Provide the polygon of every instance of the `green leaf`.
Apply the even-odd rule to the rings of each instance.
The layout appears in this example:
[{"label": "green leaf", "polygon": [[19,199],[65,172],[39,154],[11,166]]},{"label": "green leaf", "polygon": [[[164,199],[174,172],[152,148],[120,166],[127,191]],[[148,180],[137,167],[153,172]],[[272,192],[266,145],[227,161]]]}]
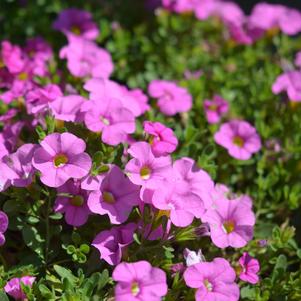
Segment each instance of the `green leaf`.
[{"label": "green leaf", "polygon": [[67,279],[73,284],[71,285],[75,285],[77,281],[77,278],[73,275],[71,271],[63,267],[56,265],[54,265],[54,269],[59,276],[63,279]]},{"label": "green leaf", "polygon": [[9,299],[7,295],[5,294],[7,293],[1,292],[0,293],[0,301],[9,301]]}]

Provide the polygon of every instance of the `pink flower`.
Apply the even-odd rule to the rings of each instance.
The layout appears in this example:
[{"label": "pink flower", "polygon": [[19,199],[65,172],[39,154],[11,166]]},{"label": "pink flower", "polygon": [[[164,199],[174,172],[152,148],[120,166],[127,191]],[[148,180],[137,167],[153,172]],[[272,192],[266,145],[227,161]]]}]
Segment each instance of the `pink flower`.
[{"label": "pink flower", "polygon": [[49,104],[55,100],[57,98],[63,96],[63,94],[59,86],[58,86],[54,84],[49,84],[44,87],[37,87],[27,93],[26,97],[26,105],[28,113],[31,114],[43,113],[48,110],[49,106]]},{"label": "pink flower", "polygon": [[136,262],[130,263],[123,262],[116,266],[113,272],[112,276],[113,280],[118,282],[115,288],[115,301],[142,301],[146,300],[151,301],[160,301],[167,293],[168,288],[166,282],[166,276],[165,272],[158,268],[151,266],[149,262],[145,261],[140,261]]},{"label": "pink flower", "polygon": [[95,213],[102,215],[106,214],[109,216],[111,223],[115,224],[119,224],[125,222],[131,212],[133,207],[139,204],[140,200],[139,194],[140,190],[140,187],[131,183],[118,166],[113,166],[103,180],[101,184],[100,191],[94,191],[89,195],[88,204],[90,210]]},{"label": "pink flower", "polygon": [[0,211],[0,246],[4,245],[5,241],[5,237],[4,234],[6,231],[8,227],[8,223],[9,223],[7,215],[2,211]]},{"label": "pink flower", "polygon": [[106,98],[109,99],[118,99],[124,107],[131,111],[135,117],[140,116],[150,109],[147,96],[139,89],[130,90],[125,86],[123,86],[111,80],[102,78],[92,78],[85,83],[84,88],[90,92],[90,99],[95,100]]},{"label": "pink flower", "polygon": [[20,278],[13,278],[9,281],[6,284],[4,288],[5,292],[15,299],[16,300],[24,300],[26,299],[26,295],[25,294],[22,290],[21,286],[21,282],[25,285],[31,287],[32,287],[33,284],[36,278],[31,276],[24,276]]},{"label": "pink flower", "polygon": [[84,120],[84,116],[85,114],[82,109],[82,105],[86,102],[86,99],[79,95],[67,95],[69,96],[64,96],[58,97],[52,102],[49,104],[52,114],[54,115],[55,119],[60,120],[71,122],[81,122]]},{"label": "pink flower", "polygon": [[18,110],[16,109],[9,109],[8,111],[0,116],[0,122],[9,122],[18,114]]},{"label": "pink flower", "polygon": [[298,10],[279,5],[264,3],[259,3],[254,6],[249,21],[250,25],[253,27],[262,29],[266,31],[267,30],[275,28],[279,28],[285,33],[289,35],[295,35],[301,31],[301,14]]},{"label": "pink flower", "polygon": [[79,36],[83,38],[91,40],[95,40],[99,35],[99,31],[97,25],[92,21],[92,16],[89,12],[77,9],[78,8],[71,8],[61,11],[53,26],[53,28],[61,31],[68,36]]},{"label": "pink flower", "polygon": [[224,199],[220,198],[213,208],[208,209],[202,217],[202,221],[208,223],[210,227],[211,238],[214,244],[220,248],[225,248],[229,246],[236,248],[240,248],[245,246],[253,237],[253,230],[255,222],[255,216],[250,206],[246,204],[238,202],[237,200],[229,200],[225,198]]},{"label": "pink flower", "polygon": [[187,191],[181,194],[177,192],[177,187],[178,183],[162,183],[160,187],[157,189],[155,191],[152,198],[152,204],[157,208],[161,210],[165,210],[170,212],[170,219],[173,224],[178,227],[186,227],[192,223],[194,217],[200,218],[204,213],[204,205],[201,199],[197,195]]},{"label": "pink flower", "polygon": [[33,158],[33,166],[41,172],[41,181],[46,185],[50,187],[58,187],[62,185],[72,178],[75,179],[81,179],[89,173],[92,164],[90,156],[84,152],[86,147],[85,142],[74,135],[69,133],[54,133],[45,137],[40,144],[41,145],[35,152]]},{"label": "pink flower", "polygon": [[[177,192],[184,194],[190,193],[198,196],[200,203],[206,206],[211,202],[211,195],[214,188],[214,183],[208,173],[198,167],[193,159],[185,157],[175,161],[173,165],[173,170],[172,174],[173,176],[173,180],[177,186]],[[200,217],[199,215],[195,217]]]},{"label": "pink flower", "polygon": [[178,144],[178,141],[172,130],[161,123],[157,122],[145,121],[143,124],[144,127],[144,131],[151,136],[150,140],[151,140],[150,144],[151,144],[152,151],[155,156],[165,156],[175,151],[176,148]]},{"label": "pink flower", "polygon": [[223,115],[224,115],[228,112],[229,108],[228,102],[218,95],[214,95],[213,100],[205,100],[204,103],[204,107],[206,115],[207,121],[212,124],[217,123],[219,122]]},{"label": "pink flower", "polygon": [[65,213],[65,219],[67,224],[78,227],[83,225],[87,222],[88,218],[91,213],[87,205],[88,191],[81,189],[81,185],[80,181],[70,180],[61,186],[57,189],[58,195],[55,201],[54,208],[55,212]]},{"label": "pink flower", "polygon": [[155,189],[159,187],[164,179],[170,174],[171,170],[171,160],[170,156],[162,157],[155,157],[151,150],[151,146],[145,142],[136,142],[128,149],[128,153],[133,157],[126,165],[125,170],[129,177],[132,182],[137,185],[142,185],[144,188]]},{"label": "pink flower", "polygon": [[16,74],[20,73],[23,69],[25,65],[25,59],[22,53],[22,51],[20,47],[12,44],[8,41],[2,41],[1,46],[1,54],[2,60],[4,64],[8,69],[10,73],[15,74]]},{"label": "pink flower", "polygon": [[5,156],[0,162],[0,168],[3,172],[6,178],[13,186],[20,187],[25,187],[29,185],[32,181],[33,176],[35,171],[32,165],[32,161],[33,155],[36,149],[37,149],[37,145],[33,144],[23,144],[15,153]]},{"label": "pink flower", "polygon": [[136,228],[136,224],[132,223],[128,224],[111,228],[111,230],[106,230],[99,233],[95,238],[92,243],[93,246],[99,250],[101,259],[105,260],[108,264],[113,265],[117,265],[121,260],[122,256],[122,252],[129,244],[133,242],[133,235]]},{"label": "pink flower", "polygon": [[222,258],[216,258],[211,262],[204,262],[198,263],[188,267],[184,273],[184,279],[187,286],[197,289],[195,297],[196,301],[218,301],[216,300],[225,301],[235,301],[239,300],[239,288],[235,282],[235,272],[230,265],[228,261]]},{"label": "pink flower", "polygon": [[215,142],[220,145],[227,149],[229,154],[233,157],[240,160],[246,160],[250,159],[253,153],[257,153],[261,147],[261,142],[260,137],[256,131],[256,129],[247,122],[239,120],[232,120],[232,121],[222,124],[219,130],[215,133],[214,138]]},{"label": "pink flower", "polygon": [[252,284],[256,284],[259,280],[259,278],[257,274],[258,273],[260,269],[260,265],[257,259],[254,258],[250,256],[248,252],[244,252],[242,257],[239,259],[239,263],[241,267],[239,277],[242,281],[248,282]]},{"label": "pink flower", "polygon": [[166,115],[171,116],[182,112],[186,112],[190,110],[192,106],[192,98],[187,89],[179,86],[175,83],[171,81],[161,80],[153,80],[148,87],[148,91],[152,98],[158,98],[158,105],[162,113]]},{"label": "pink flower", "polygon": [[88,129],[94,132],[102,132],[102,142],[112,145],[116,145],[123,142],[127,140],[127,135],[133,133],[135,130],[135,118],[131,111],[121,104],[120,99],[111,98],[100,98],[86,102],[83,111],[86,111],[84,120],[86,125]]},{"label": "pink flower", "polygon": [[281,92],[286,91],[290,100],[296,102],[300,102],[301,100],[301,72],[299,71],[288,71],[278,76],[272,87],[272,91],[274,94],[278,94]]},{"label": "pink flower", "polygon": [[74,38],[69,39],[69,44],[61,49],[60,54],[61,59],[67,58],[67,67],[71,74],[77,77],[99,77],[108,78],[112,73],[114,68],[111,56],[106,50],[101,48],[97,46],[97,44],[91,41],[79,38],[74,37]]}]

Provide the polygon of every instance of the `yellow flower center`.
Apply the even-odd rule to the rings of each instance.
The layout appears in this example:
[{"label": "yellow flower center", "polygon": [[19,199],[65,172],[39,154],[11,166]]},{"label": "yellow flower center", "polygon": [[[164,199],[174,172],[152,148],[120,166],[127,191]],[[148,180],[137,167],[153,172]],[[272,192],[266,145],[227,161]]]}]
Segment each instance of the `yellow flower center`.
[{"label": "yellow flower center", "polygon": [[77,207],[81,207],[82,206],[84,202],[84,198],[82,196],[78,195],[77,195],[73,197],[69,200],[69,202],[70,204]]},{"label": "yellow flower center", "polygon": [[229,220],[230,221],[225,221],[223,224],[222,229],[223,227],[224,232],[228,234],[234,231],[235,227],[235,223],[233,221]]},{"label": "yellow flower center", "polygon": [[100,116],[100,121],[105,125],[110,125],[110,123],[109,119],[106,118],[102,116]]},{"label": "yellow flower center", "polygon": [[139,294],[140,290],[139,285],[135,280],[133,283],[132,281],[131,288],[131,292],[134,297],[135,297]]},{"label": "yellow flower center", "polygon": [[211,282],[207,279],[205,279],[204,282],[204,284],[207,290],[211,292],[213,290],[213,286]]},{"label": "yellow flower center", "polygon": [[218,107],[216,104],[212,104],[207,108],[211,111],[216,111]]},{"label": "yellow flower center", "polygon": [[68,161],[68,159],[66,155],[62,154],[59,154],[55,156],[53,162],[54,162],[54,166],[57,168],[64,166]]},{"label": "yellow flower center", "polygon": [[72,26],[71,31],[73,33],[76,35],[80,35],[81,33],[81,31],[79,27],[77,26]]},{"label": "yellow flower center", "polygon": [[150,178],[151,174],[151,169],[147,166],[145,166],[141,168],[140,171],[140,175],[143,180],[148,180]]},{"label": "yellow flower center", "polygon": [[5,67],[4,61],[0,58],[0,68],[1,68]]},{"label": "yellow flower center", "polygon": [[233,143],[237,146],[239,147],[243,147],[244,145],[244,140],[239,136],[235,136],[233,139]]},{"label": "yellow flower center", "polygon": [[18,79],[24,81],[28,79],[28,74],[25,72],[23,72],[18,75]]},{"label": "yellow flower center", "polygon": [[107,203],[112,204],[116,202],[114,195],[112,193],[105,191],[104,193],[103,191],[102,198],[103,196],[103,201]]}]

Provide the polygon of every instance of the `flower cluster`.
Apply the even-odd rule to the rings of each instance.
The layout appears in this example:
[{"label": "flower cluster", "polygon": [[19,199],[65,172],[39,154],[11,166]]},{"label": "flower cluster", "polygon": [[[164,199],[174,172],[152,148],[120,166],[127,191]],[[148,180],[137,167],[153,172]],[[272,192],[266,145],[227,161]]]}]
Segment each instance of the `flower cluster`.
[{"label": "flower cluster", "polygon": [[[187,116],[194,107],[198,109],[196,118],[203,118],[213,145],[220,155],[237,164],[252,164],[254,159],[260,157],[265,138],[256,122],[237,115],[232,106],[232,102],[222,90],[200,100],[195,98],[192,89],[178,80],[149,77],[147,84],[134,88],[115,78],[113,72],[119,65],[114,66],[111,53],[97,44],[100,31],[89,12],[71,8],[61,12],[52,26],[66,37],[67,45],[62,46],[58,54],[62,68],[52,71],[57,64],[54,53],[48,43],[41,38],[30,39],[23,48],[6,40],[1,43],[0,62],[1,115],[0,150],[0,191],[8,201],[24,198],[24,210],[16,221],[11,221],[9,204],[0,210],[0,247],[5,246],[8,237],[20,229],[26,240],[26,247],[34,249],[35,257],[24,259],[41,265],[34,272],[15,273],[3,286],[6,293],[16,300],[27,300],[32,290],[46,290],[38,281],[42,268],[46,276],[52,268],[56,269],[56,251],[50,252],[52,236],[67,228],[67,235],[62,236],[62,246],[75,262],[78,254],[91,252],[88,243],[93,247],[90,256],[91,262],[105,265],[110,271],[115,284],[114,301],[159,301],[169,294],[169,290],[177,285],[188,294],[195,295],[195,300],[239,301],[241,282],[256,285],[259,281],[260,264],[248,246],[253,241],[256,218],[252,195],[231,192],[230,183],[235,183],[235,176],[226,185],[219,182],[210,172],[199,153],[187,150],[183,135],[190,137]],[[246,16],[235,3],[218,0],[163,0],[163,6],[171,11],[179,13],[193,12],[198,20],[216,17],[225,24],[230,37],[240,44],[252,44],[277,27],[288,36],[301,32],[301,13],[279,5],[262,3],[255,6],[250,16]],[[290,101],[301,102],[301,70],[286,70],[275,81],[271,88],[274,94],[286,91]],[[41,238],[33,224],[38,223],[33,217],[40,210],[45,227],[40,231],[46,233],[46,239]],[[160,262],[159,254],[152,254],[153,250],[160,252],[164,250],[166,257],[175,261]],[[60,270],[59,274],[64,282],[70,276],[71,271]],[[83,234],[87,244],[80,245],[80,240],[70,232]],[[40,242],[45,243],[45,254],[35,245]],[[295,65],[301,67],[301,52],[296,57]],[[189,240],[195,240],[194,250],[190,245],[182,246]],[[58,278],[49,276],[49,282],[58,283]],[[233,185],[238,192],[245,188]],[[106,296],[112,297],[113,289]],[[69,262],[66,258],[57,262]],[[24,230],[18,223],[25,224]]]}]

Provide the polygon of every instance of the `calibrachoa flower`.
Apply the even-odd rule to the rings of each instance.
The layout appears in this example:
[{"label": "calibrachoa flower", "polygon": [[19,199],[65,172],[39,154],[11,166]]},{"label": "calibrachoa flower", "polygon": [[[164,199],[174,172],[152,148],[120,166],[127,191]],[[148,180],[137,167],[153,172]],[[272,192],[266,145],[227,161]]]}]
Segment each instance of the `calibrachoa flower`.
[{"label": "calibrachoa flower", "polygon": [[33,166],[41,172],[41,181],[46,185],[50,187],[58,187],[64,184],[68,180],[72,178],[75,179],[81,179],[89,173],[92,164],[90,156],[84,152],[86,148],[85,142],[81,139],[70,133],[54,133],[45,137],[40,144],[41,145],[35,152],[33,158]]},{"label": "calibrachoa flower", "polygon": [[69,44],[61,49],[60,54],[60,59],[67,59],[67,66],[70,73],[76,77],[101,77],[108,78],[113,71],[114,67],[110,53],[104,49],[100,48],[97,44],[92,41],[87,40],[75,37],[69,39]]},{"label": "calibrachoa flower", "polygon": [[61,11],[56,21],[54,22],[53,27],[54,29],[62,31],[68,37],[73,35],[75,36],[79,36],[86,39],[95,40],[99,34],[98,28],[96,24],[92,19],[92,15],[89,12],[75,8],[69,8]]},{"label": "calibrachoa flower", "polygon": [[55,212],[65,213],[65,219],[67,224],[78,227],[83,225],[87,222],[88,218],[91,213],[87,205],[88,191],[81,189],[81,182],[77,180],[77,181],[70,180],[58,188],[57,191],[58,195],[55,201],[54,208]]},{"label": "calibrachoa flower", "polygon": [[7,282],[7,283],[4,288],[4,291],[16,300],[24,300],[26,299],[26,295],[22,290],[21,286],[21,282],[25,285],[31,287],[32,287],[33,284],[36,278],[32,276],[24,276],[20,278],[13,278]]},{"label": "calibrachoa flower", "polygon": [[215,204],[215,208],[209,208],[206,212],[202,217],[202,221],[208,223],[210,227],[210,233],[213,243],[217,246],[221,248],[225,248],[230,246],[236,248],[240,248],[245,246],[253,237],[253,230],[255,222],[255,216],[250,206],[239,202],[235,200],[229,200],[225,198],[220,200]]},{"label": "calibrachoa flower", "polygon": [[179,193],[177,191],[177,187],[178,183],[166,183],[162,183],[162,184],[159,188],[155,190],[152,199],[152,203],[157,209],[168,211],[171,222],[176,226],[181,227],[185,227],[191,224],[195,216],[199,218],[203,215],[204,211],[204,204],[197,195],[187,191]]},{"label": "calibrachoa flower", "polygon": [[119,224],[125,222],[131,212],[133,207],[139,204],[140,200],[139,194],[140,192],[140,187],[133,184],[121,170],[118,166],[113,166],[102,181],[101,186],[99,191],[94,191],[89,195],[88,202],[89,209],[93,212],[102,215],[106,214],[109,216],[111,223],[115,224]]},{"label": "calibrachoa flower", "polygon": [[2,211],[0,211],[0,246],[4,245],[5,241],[5,237],[4,234],[6,231],[8,227],[8,221],[9,223],[7,215]]},{"label": "calibrachoa flower", "polygon": [[232,121],[222,124],[219,130],[215,133],[214,138],[215,142],[220,145],[227,149],[229,154],[233,157],[240,160],[247,160],[251,158],[252,154],[258,152],[261,148],[261,141],[259,136],[255,128],[246,121],[236,120],[232,120]]},{"label": "calibrachoa flower", "polygon": [[188,267],[201,262],[205,262],[205,258],[203,254],[202,253],[201,249],[198,250],[198,252],[193,251],[187,248],[185,248],[184,251],[184,257],[186,261],[186,266],[188,266]]},{"label": "calibrachoa flower", "polygon": [[204,107],[206,115],[207,121],[212,124],[214,123],[218,123],[222,117],[224,115],[228,112],[229,108],[228,102],[218,95],[214,95],[213,99],[211,100],[205,100],[204,103]]},{"label": "calibrachoa flower", "polygon": [[64,121],[73,122],[82,122],[84,119],[85,113],[82,109],[83,104],[85,103],[86,99],[79,95],[67,95],[69,96],[64,96],[56,98],[57,99],[52,102],[49,104],[51,111],[55,118],[55,119]]},{"label": "calibrachoa flower", "polygon": [[171,81],[161,80],[154,80],[149,84],[148,91],[151,97],[158,99],[158,105],[162,113],[169,116],[177,114],[177,113],[186,112],[190,110],[192,106],[192,98],[187,89],[179,86],[175,83]]},{"label": "calibrachoa flower", "polygon": [[178,144],[178,141],[172,130],[161,123],[157,122],[145,121],[143,124],[145,133],[149,134],[150,136],[150,142],[153,154],[156,156],[165,156],[175,151],[176,148]]},{"label": "calibrachoa flower", "polygon": [[99,233],[95,238],[92,243],[93,246],[99,250],[101,259],[105,260],[108,264],[113,265],[117,265],[121,260],[123,251],[129,244],[133,242],[133,235],[135,230],[137,226],[133,223],[128,223],[130,224],[114,227],[110,230],[106,230]]},{"label": "calibrachoa flower", "polygon": [[127,135],[135,132],[135,118],[132,112],[122,105],[119,99],[107,97],[99,97],[99,98],[91,100],[85,103],[82,110],[86,112],[84,118],[85,124],[90,131],[97,132],[101,132],[102,141],[108,144],[112,145],[116,145],[127,140]]},{"label": "calibrachoa flower", "polygon": [[272,91],[274,94],[278,94],[281,92],[287,92],[288,98],[292,101],[296,102],[300,102],[301,100],[301,72],[299,71],[288,71],[278,76],[272,87]]},{"label": "calibrachoa flower", "polygon": [[254,258],[250,256],[248,252],[244,252],[242,256],[239,260],[240,267],[238,268],[239,274],[239,278],[243,281],[248,282],[252,284],[256,284],[259,280],[259,278],[257,274],[258,273],[260,269],[260,265],[257,259]]},{"label": "calibrachoa flower", "polygon": [[196,301],[235,301],[239,300],[239,289],[238,285],[234,282],[236,277],[235,272],[230,265],[228,261],[222,258],[216,258],[211,262],[204,262],[198,263],[188,267],[184,273],[184,279],[186,283],[189,287],[197,289],[195,297]]},{"label": "calibrachoa flower", "polygon": [[84,88],[90,92],[89,98],[93,100],[106,99],[118,99],[124,107],[131,111],[135,117],[141,116],[144,113],[150,109],[147,96],[139,89],[130,90],[125,86],[123,86],[118,83],[108,79],[102,78],[92,78],[85,83]]},{"label": "calibrachoa flower", "polygon": [[149,262],[145,261],[140,261],[136,262],[130,263],[123,262],[118,265],[114,270],[112,276],[113,280],[118,282],[115,287],[115,301],[145,301],[147,300],[152,301],[160,301],[167,293],[168,288],[166,282],[166,276],[165,272],[158,268],[151,266]]},{"label": "calibrachoa flower", "polygon": [[49,104],[55,100],[57,98],[63,96],[63,94],[59,86],[54,84],[49,84],[44,87],[37,87],[28,92],[25,98],[26,100],[26,105],[28,113],[33,114],[42,113],[48,110],[49,108]]},{"label": "calibrachoa flower", "polygon": [[214,188],[214,183],[208,173],[198,167],[194,160],[190,158],[184,157],[175,161],[173,165],[172,179],[176,184],[177,192],[183,194],[193,194],[199,196],[199,202],[207,207],[210,202],[211,204],[211,195]]},{"label": "calibrachoa flower", "polygon": [[35,171],[32,165],[32,161],[33,155],[36,149],[37,149],[37,145],[33,144],[24,144],[14,153],[6,156],[1,160],[0,164],[0,168],[4,175],[4,176],[11,185],[18,187],[25,187],[29,185],[32,181],[33,176]]},{"label": "calibrachoa flower", "polygon": [[143,186],[143,188],[155,189],[159,187],[163,180],[170,174],[171,170],[171,160],[170,156],[164,156],[156,158],[152,152],[151,147],[148,143],[144,142],[136,142],[128,149],[128,153],[133,157],[126,165],[125,170],[129,178],[134,184]]}]

